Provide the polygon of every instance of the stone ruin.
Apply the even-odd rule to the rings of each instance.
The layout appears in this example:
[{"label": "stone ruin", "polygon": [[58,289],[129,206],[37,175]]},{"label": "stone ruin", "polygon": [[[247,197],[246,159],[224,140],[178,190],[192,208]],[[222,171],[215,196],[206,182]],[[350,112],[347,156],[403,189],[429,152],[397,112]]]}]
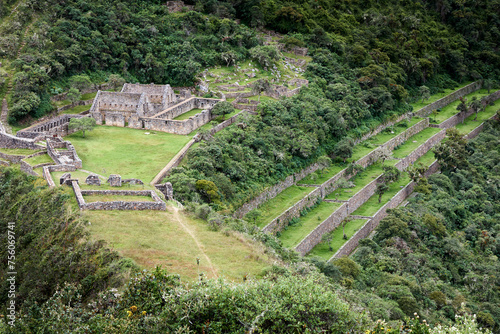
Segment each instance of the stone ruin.
[{"label": "stone ruin", "polygon": [[85,183],[88,185],[94,185],[99,186],[101,185],[101,181],[99,177],[97,176],[98,175],[92,174],[86,177]]},{"label": "stone ruin", "polygon": [[[213,99],[192,97],[190,90],[182,90],[176,95],[170,85],[154,85],[132,84],[126,83],[120,92],[112,92],[98,91],[89,112],[99,125],[105,124],[110,126],[127,127],[138,129],[144,129],[185,135],[190,133],[213,119],[210,110],[221,99]],[[177,117],[195,108],[204,110],[186,120],[173,120]]]},{"label": "stone ruin", "polygon": [[184,7],[187,11],[189,11],[193,10],[194,6],[185,4],[184,1],[167,1],[165,5],[167,6],[169,13],[179,12],[183,11]]},{"label": "stone ruin", "polygon": [[122,185],[122,180],[120,175],[115,174],[111,174],[108,179],[107,182],[108,182],[110,186],[115,187],[121,187]]},{"label": "stone ruin", "polygon": [[69,173],[64,173],[60,178],[60,185],[67,185],[71,186],[71,174]]},{"label": "stone ruin", "polygon": [[173,192],[173,188],[171,183],[170,182],[166,182],[168,183],[160,184],[156,185],[155,187],[162,192],[167,200],[172,200],[174,199]]},{"label": "stone ruin", "polygon": [[144,184],[142,180],[134,178],[130,178],[132,179],[124,179],[122,180],[122,184],[141,185],[143,185]]}]

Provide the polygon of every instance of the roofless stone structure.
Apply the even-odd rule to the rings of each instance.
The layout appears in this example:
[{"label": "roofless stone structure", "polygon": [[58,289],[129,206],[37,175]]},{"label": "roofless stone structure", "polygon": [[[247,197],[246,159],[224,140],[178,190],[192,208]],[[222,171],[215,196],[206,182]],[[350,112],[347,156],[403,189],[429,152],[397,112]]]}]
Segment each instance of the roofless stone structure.
[{"label": "roofless stone structure", "polygon": [[[175,94],[170,85],[140,84],[134,84],[126,83],[120,92],[112,92],[98,91],[90,110],[90,115],[95,119],[97,124],[132,128],[153,130],[178,134],[188,134],[212,120],[211,110],[214,105],[222,100],[192,97],[188,90]],[[185,120],[173,120],[177,117],[195,108],[203,109],[201,112]]]}]

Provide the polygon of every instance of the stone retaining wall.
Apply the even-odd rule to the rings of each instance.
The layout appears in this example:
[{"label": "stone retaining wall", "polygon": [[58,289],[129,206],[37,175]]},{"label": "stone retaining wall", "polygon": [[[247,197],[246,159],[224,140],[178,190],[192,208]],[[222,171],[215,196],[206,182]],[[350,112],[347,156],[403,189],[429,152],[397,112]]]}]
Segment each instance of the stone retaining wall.
[{"label": "stone retaining wall", "polygon": [[282,229],[288,225],[289,221],[296,217],[300,217],[300,214],[303,209],[308,208],[316,204],[318,199],[324,197],[322,193],[320,188],[316,188],[298,202],[289,208],[278,217],[274,219],[267,225],[262,229],[263,232],[275,234]]},{"label": "stone retaining wall", "polygon": [[17,132],[16,137],[22,138],[41,139],[40,137],[50,137],[54,135],[64,136],[68,135],[77,131],[76,129],[70,130],[68,127],[71,118],[81,118],[85,116],[79,115],[67,115],[61,115],[42,122],[33,125],[27,128],[21,130]]},{"label": "stone retaining wall", "polygon": [[5,133],[0,133],[0,147],[3,148],[14,149],[18,148],[27,149],[37,150],[39,149],[43,149],[45,148],[41,145],[37,144],[32,140],[24,138],[19,138],[9,134]]},{"label": "stone retaining wall", "polygon": [[164,132],[177,134],[182,135],[186,135],[190,133],[200,127],[211,121],[212,117],[210,110],[204,110],[196,115],[190,117],[189,119],[180,121],[176,120],[168,120],[153,118],[141,118],[144,125],[144,129]]},{"label": "stone retaining wall", "polygon": [[[257,208],[266,201],[275,197],[284,190],[290,186],[295,184],[299,181],[319,168],[318,164],[314,164],[295,174],[295,181],[291,184],[285,180],[272,187],[270,192],[265,191],[260,195],[245,204],[235,211],[235,216],[241,218],[250,211]],[[386,147],[391,150],[422,130],[429,126],[429,119],[425,118],[396,136],[379,147]],[[323,198],[330,193],[336,190],[336,182],[343,177],[349,179],[356,174],[346,176],[344,169],[319,186]],[[355,162],[365,168],[374,162],[378,154],[379,148],[373,150],[365,156]],[[274,220],[280,221],[280,227],[284,222],[284,217],[290,216],[287,212],[283,212],[283,217],[278,217]],[[388,127],[405,118],[402,116],[393,122],[386,123],[383,127]],[[377,129],[370,134],[374,135],[378,134],[383,129]],[[298,212],[289,207],[290,212]],[[270,230],[275,231],[274,224]],[[303,208],[298,210],[299,213]]]},{"label": "stone retaining wall", "polygon": [[430,149],[443,140],[446,136],[446,130],[442,130],[436,134],[431,137],[413,151],[407,156],[399,161],[399,162],[394,166],[400,170],[406,169],[422,156],[427,153]]},{"label": "stone retaining wall", "polygon": [[94,99],[92,99],[90,100],[78,101],[73,104],[66,105],[61,107],[57,109],[58,114],[59,113],[63,111],[68,110],[77,106],[83,106],[88,105],[93,103]]},{"label": "stone retaining wall", "polygon": [[461,97],[464,96],[481,88],[482,81],[476,81],[434,102],[418,110],[415,114],[422,117],[428,116],[430,114],[435,110],[442,108],[455,101]]},{"label": "stone retaining wall", "polygon": [[402,189],[387,203],[380,209],[377,212],[370,220],[366,223],[332,256],[329,261],[333,260],[333,259],[348,255],[358,246],[359,240],[363,239],[369,236],[372,231],[377,227],[382,219],[387,216],[387,210],[395,208],[401,204],[412,192],[414,187],[414,182],[411,182]]},{"label": "stone retaining wall", "polygon": [[56,185],[50,173],[53,172],[59,172],[63,171],[68,172],[76,171],[77,169],[75,166],[71,165],[51,165],[49,166],[44,166],[43,169],[43,175],[42,175],[47,182],[50,188],[52,188],[56,186]]}]

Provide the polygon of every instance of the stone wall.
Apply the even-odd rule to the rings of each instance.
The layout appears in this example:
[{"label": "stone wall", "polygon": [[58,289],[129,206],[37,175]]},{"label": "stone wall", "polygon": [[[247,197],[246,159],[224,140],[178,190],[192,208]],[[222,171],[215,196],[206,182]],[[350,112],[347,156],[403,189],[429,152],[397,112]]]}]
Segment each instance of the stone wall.
[{"label": "stone wall", "polygon": [[31,149],[35,150],[40,149],[44,149],[44,147],[35,143],[34,141],[29,139],[23,138],[19,138],[9,134],[5,133],[0,133],[0,148],[16,149],[14,148]]},{"label": "stone wall", "polygon": [[174,106],[162,111],[151,118],[169,119],[173,119],[191,110],[196,108],[205,109],[210,109],[217,103],[221,101],[220,99],[199,98],[195,97],[191,97],[185,101],[178,104]]},{"label": "stone wall", "polygon": [[[295,174],[295,182],[288,185],[288,182],[283,181],[272,187],[273,190],[269,193],[263,193],[263,196],[258,196],[235,211],[235,216],[241,218],[250,211],[257,208],[258,206],[275,197],[284,190],[318,169],[318,164],[314,164]],[[396,146],[402,143],[412,136],[424,129],[428,126],[429,120],[426,118],[407,129],[380,147],[386,147],[391,150]],[[319,186],[323,198],[336,189],[336,182],[341,178],[345,176],[347,180],[355,175],[345,175],[345,169],[344,169]],[[375,149],[365,156],[355,162],[365,168],[374,162],[379,151]],[[393,122],[389,122],[383,125],[384,128],[392,125],[396,122],[398,122],[406,117],[403,115]],[[371,135],[376,135],[383,129],[379,127],[378,129],[371,132]],[[278,217],[280,224],[283,224],[283,218]],[[298,210],[291,210],[294,212]]]},{"label": "stone wall", "polygon": [[67,172],[76,171],[76,167],[72,165],[51,165],[49,166],[44,166],[43,169],[43,175],[42,175],[47,182],[50,188],[51,187],[52,188],[56,186],[56,185],[50,173],[52,172],[56,172],[67,171]]},{"label": "stone wall", "polygon": [[412,192],[415,184],[411,182],[402,189],[387,203],[380,209],[375,214],[372,219],[367,222],[332,256],[329,261],[333,260],[333,259],[348,255],[358,246],[359,240],[363,239],[369,236],[372,231],[377,227],[382,219],[387,216],[387,210],[390,209],[395,208],[401,204]]},{"label": "stone wall", "polygon": [[423,117],[427,116],[435,110],[442,108],[455,101],[461,97],[464,96],[481,88],[481,81],[477,81],[470,84],[432,103],[422,108],[415,112],[416,115]]},{"label": "stone wall", "polygon": [[76,115],[70,115],[69,114],[55,117],[40,123],[35,124],[27,128],[21,130],[17,132],[16,136],[20,138],[28,138],[40,140],[43,138],[50,137],[55,135],[62,136],[66,136],[77,131],[77,129],[69,130],[68,126],[71,118],[81,118],[86,116]]},{"label": "stone wall", "polygon": [[191,139],[174,157],[155,177],[151,182],[152,185],[154,185],[162,182],[163,178],[165,178],[169,173],[171,169],[178,166],[187,153],[189,149],[196,141],[193,139]]},{"label": "stone wall", "polygon": [[394,166],[400,170],[406,169],[422,156],[425,154],[433,147],[444,139],[446,135],[446,130],[442,130],[428,139],[407,156],[399,161],[399,162]]},{"label": "stone wall", "polygon": [[177,134],[182,135],[186,135],[190,133],[198,128],[211,121],[212,117],[210,110],[203,110],[203,111],[193,116],[186,120],[179,121],[175,120],[166,120],[154,118],[143,118],[141,119],[144,124],[145,129],[165,132]]},{"label": "stone wall", "polygon": [[59,113],[63,111],[68,110],[77,106],[83,106],[88,105],[93,103],[94,99],[92,99],[90,100],[78,101],[73,104],[69,104],[58,108],[57,111],[57,113]]},{"label": "stone wall", "polygon": [[323,197],[323,195],[320,188],[316,188],[298,202],[289,208],[278,217],[274,219],[267,225],[262,229],[263,232],[275,234],[282,229],[287,226],[290,221],[294,218],[300,217],[301,211],[305,209],[305,208],[309,208],[316,204],[318,200]]},{"label": "stone wall", "polygon": [[[137,191],[127,190],[81,190],[76,180],[72,180],[72,186],[79,206],[81,210],[157,210],[166,211],[166,203],[162,201],[160,197],[152,190],[141,190]],[[117,201],[101,202],[102,201],[86,203],[83,195],[92,196],[92,195],[127,196],[150,196],[155,202],[129,201]]]}]

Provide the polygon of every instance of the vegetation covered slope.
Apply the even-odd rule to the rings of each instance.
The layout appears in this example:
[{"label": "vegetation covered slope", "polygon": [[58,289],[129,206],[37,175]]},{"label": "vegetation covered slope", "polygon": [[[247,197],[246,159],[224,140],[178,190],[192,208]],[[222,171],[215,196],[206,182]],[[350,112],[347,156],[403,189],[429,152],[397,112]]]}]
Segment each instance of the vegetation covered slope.
[{"label": "vegetation covered slope", "polygon": [[374,292],[386,300],[375,312],[385,319],[393,319],[416,312],[425,316],[431,323],[452,321],[462,302],[477,316],[481,325],[498,332],[500,325],[499,263],[500,249],[500,178],[500,121],[490,121],[476,139],[467,143],[455,133],[450,133],[449,139],[436,148],[437,156],[442,167],[442,173],[432,175],[428,180],[430,187],[417,187],[417,197],[411,199],[409,205],[392,211],[380,224],[373,239],[363,241],[353,257],[360,265],[360,270],[353,283],[356,290]]}]

